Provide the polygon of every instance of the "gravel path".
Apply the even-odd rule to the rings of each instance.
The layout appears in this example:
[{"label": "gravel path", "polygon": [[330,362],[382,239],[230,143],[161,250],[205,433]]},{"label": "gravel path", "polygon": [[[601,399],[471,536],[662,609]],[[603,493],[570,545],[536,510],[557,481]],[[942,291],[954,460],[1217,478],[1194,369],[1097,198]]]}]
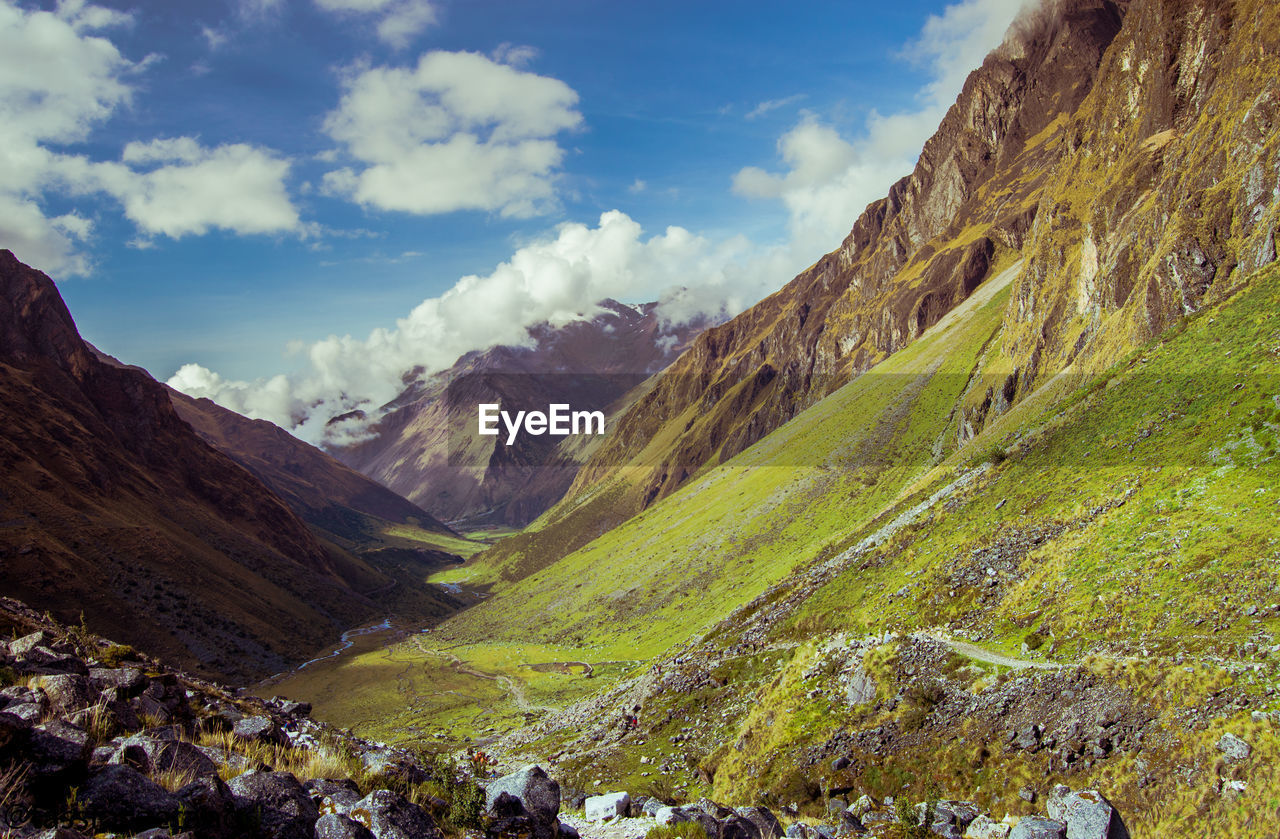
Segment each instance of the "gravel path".
[{"label": "gravel path", "polygon": [[582,839],[643,839],[648,830],[657,825],[656,820],[648,817],[615,819],[605,822],[588,821],[580,814],[562,812],[559,817],[561,822],[572,826],[577,829]]}]

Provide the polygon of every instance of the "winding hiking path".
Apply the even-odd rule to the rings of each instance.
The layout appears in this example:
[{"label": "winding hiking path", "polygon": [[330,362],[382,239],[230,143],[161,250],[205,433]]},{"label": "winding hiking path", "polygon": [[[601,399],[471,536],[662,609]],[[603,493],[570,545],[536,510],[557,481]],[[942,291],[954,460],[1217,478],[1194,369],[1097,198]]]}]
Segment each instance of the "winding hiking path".
[{"label": "winding hiking path", "polygon": [[551,706],[535,704],[529,701],[523,686],[518,680],[506,675],[487,673],[469,666],[461,659],[452,653],[444,650],[426,648],[415,638],[419,650],[425,653],[437,655],[449,659],[451,669],[460,673],[484,680],[497,682],[510,694],[517,709],[523,713],[533,713],[538,712],[555,713],[562,709]]},{"label": "winding hiking path", "polygon": [[1061,669],[1067,665],[1049,662],[1039,662],[1016,658],[992,652],[971,643],[955,640],[935,630],[916,632],[919,637],[927,638],[945,644],[958,653],[972,659],[1013,669],[1029,669],[1052,670]]}]

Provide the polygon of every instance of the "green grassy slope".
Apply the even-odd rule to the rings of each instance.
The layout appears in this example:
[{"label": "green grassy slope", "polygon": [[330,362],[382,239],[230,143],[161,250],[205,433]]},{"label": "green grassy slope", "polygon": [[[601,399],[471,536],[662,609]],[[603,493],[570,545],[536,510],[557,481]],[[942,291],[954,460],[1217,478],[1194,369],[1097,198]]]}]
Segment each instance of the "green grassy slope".
[{"label": "green grassy slope", "polygon": [[[546,569],[501,589],[498,596],[449,622],[446,632],[457,639],[537,639],[595,649],[617,657],[646,658],[697,634],[822,552],[844,540],[851,529],[892,501],[904,486],[932,468],[955,444],[955,405],[966,390],[981,353],[997,329],[1008,294],[1002,290],[985,301],[974,299],[969,316],[957,318],[858,379],[727,464],[711,470],[673,495]],[[998,286],[1009,281],[1011,271],[989,281]]]}]

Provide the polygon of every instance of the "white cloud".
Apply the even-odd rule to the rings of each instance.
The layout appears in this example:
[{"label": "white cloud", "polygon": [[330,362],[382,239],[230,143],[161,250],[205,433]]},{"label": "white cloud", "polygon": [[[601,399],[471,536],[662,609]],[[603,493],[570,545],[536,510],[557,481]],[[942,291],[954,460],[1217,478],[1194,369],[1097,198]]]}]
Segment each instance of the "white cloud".
[{"label": "white cloud", "polygon": [[[404,372],[419,366],[430,372],[449,367],[462,353],[498,344],[521,344],[528,341],[526,327],[544,321],[560,324],[594,314],[586,302],[608,298],[668,300],[668,317],[679,320],[714,307],[730,306],[732,314],[753,302],[776,277],[775,266],[762,260],[746,240],[739,238],[716,243],[674,226],[646,239],[639,224],[620,211],[605,212],[595,227],[565,223],[548,237],[522,247],[487,276],[467,275],[441,296],[423,301],[393,327],[374,330],[366,339],[335,335],[308,346],[306,371],[291,377],[278,376],[254,382],[229,381],[198,365],[185,365],[169,380],[170,385],[192,396],[211,398],[230,409],[292,428],[295,434],[314,442],[325,438],[327,420],[357,406],[373,410],[399,394]],[[680,289],[691,275],[701,278],[699,289]]]},{"label": "white cloud", "polygon": [[144,234],[175,236],[204,233],[215,226],[242,234],[303,230],[283,184],[290,165],[269,151],[238,144],[206,148],[190,137],[128,143],[119,161],[97,161],[60,151],[58,147],[88,139],[94,128],[131,100],[129,78],[149,62],[130,62],[99,30],[129,23],[129,16],[77,0],[63,0],[54,11],[25,11],[4,0],[0,2],[0,242],[43,270],[62,276],[88,273],[90,265],[80,248],[93,232],[90,220],[78,214],[48,215],[42,204],[56,193],[79,195],[106,193],[121,202],[125,214]]},{"label": "white cloud", "polygon": [[380,209],[426,214],[466,209],[495,211],[505,216],[528,217],[554,206],[556,171],[565,153],[551,137],[581,124],[577,94],[562,81],[515,69],[478,54],[463,52],[430,52],[411,68],[376,67],[359,70],[345,80],[342,101],[325,119],[325,130],[359,164],[328,172],[323,183],[328,191]]},{"label": "white cloud", "polygon": [[813,253],[829,251],[841,241],[868,203],[884,196],[894,181],[912,170],[921,149],[959,93],[967,76],[997,45],[1027,0],[963,0],[928,18],[919,37],[902,50],[902,57],[925,67],[930,76],[911,109],[889,114],[871,112],[859,136],[847,139],[813,113],[805,114],[799,123],[778,140],[778,152],[786,168],[782,174],[769,173],[757,167],[745,167],[733,177],[733,190],[744,197],[780,200],[788,208],[792,246]]},{"label": "white cloud", "polygon": [[315,0],[317,6],[326,11],[342,14],[367,15],[378,15],[379,19],[376,29],[379,37],[385,42],[398,49],[406,48],[415,36],[437,22],[437,15],[433,3],[428,0]]},{"label": "white cloud", "polygon": [[762,101],[753,109],[745,115],[745,119],[752,120],[760,117],[774,110],[782,108],[800,101],[806,98],[805,94],[796,94],[791,96],[780,99]]},{"label": "white cloud", "polygon": [[527,66],[540,55],[540,51],[535,47],[524,45],[517,45],[510,42],[504,42],[492,51],[491,56],[495,62],[518,68]]},{"label": "white cloud", "polygon": [[214,227],[242,234],[300,232],[303,226],[283,184],[290,164],[268,151],[243,144],[221,145],[211,149],[202,147],[190,136],[128,144],[121,159],[133,164],[164,163],[146,172],[126,167],[104,164],[91,166],[87,179],[122,202],[127,217],[146,233],[178,238],[187,234],[203,235]]}]

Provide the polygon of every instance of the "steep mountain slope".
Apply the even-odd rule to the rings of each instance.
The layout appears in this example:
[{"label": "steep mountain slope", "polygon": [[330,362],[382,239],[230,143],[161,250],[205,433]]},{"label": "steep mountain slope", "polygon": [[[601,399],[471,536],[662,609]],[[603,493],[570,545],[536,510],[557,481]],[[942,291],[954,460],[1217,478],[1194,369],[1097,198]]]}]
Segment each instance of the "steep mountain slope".
[{"label": "steep mountain slope", "polygon": [[863,213],[842,245],[767,299],[731,321],[701,335],[690,348],[618,422],[616,430],[582,469],[565,503],[552,513],[547,526],[554,537],[509,541],[502,550],[518,558],[511,567],[540,568],[679,487],[707,465],[727,460],[851,378],[907,345],[977,288],[993,269],[1022,249],[1069,139],[1067,121],[1092,90],[1102,56],[1120,29],[1127,3],[1091,0],[1055,4],[1055,13],[1024,20],[967,81],[958,100],[924,148],[915,170]]},{"label": "steep mountain slope", "polygon": [[270,422],[245,418],[206,399],[194,399],[169,388],[169,394],[179,416],[191,425],[199,436],[252,472],[307,523],[331,537],[352,547],[375,544],[391,525],[404,525],[421,530],[421,540],[429,544],[435,535],[447,546],[458,535],[416,505],[348,467],[322,451],[303,442]]},{"label": "steep mountain slope", "polygon": [[569,404],[575,410],[602,410],[612,415],[625,405],[624,395],[675,359],[708,323],[662,324],[656,304],[633,306],[608,299],[600,304],[601,314],[557,327],[545,323],[529,329],[530,346],[501,346],[464,355],[452,368],[423,379],[415,376],[403,393],[385,407],[368,440],[331,449],[340,460],[448,521],[522,526],[535,518],[563,495],[595,443],[591,440],[523,436],[513,445],[475,433],[478,403],[500,403],[504,410],[546,410],[549,403]]},{"label": "steep mountain slope", "polygon": [[10,251],[0,251],[0,408],[3,431],[0,435],[0,577],[6,592],[74,622],[82,613],[88,625],[151,651],[210,672],[242,676],[275,670],[329,642],[337,633],[376,612],[370,595],[393,581],[355,556],[321,545],[297,516],[256,478],[200,439],[175,412],[166,390],[140,370],[103,363],[83,341],[50,278],[20,263]]}]

